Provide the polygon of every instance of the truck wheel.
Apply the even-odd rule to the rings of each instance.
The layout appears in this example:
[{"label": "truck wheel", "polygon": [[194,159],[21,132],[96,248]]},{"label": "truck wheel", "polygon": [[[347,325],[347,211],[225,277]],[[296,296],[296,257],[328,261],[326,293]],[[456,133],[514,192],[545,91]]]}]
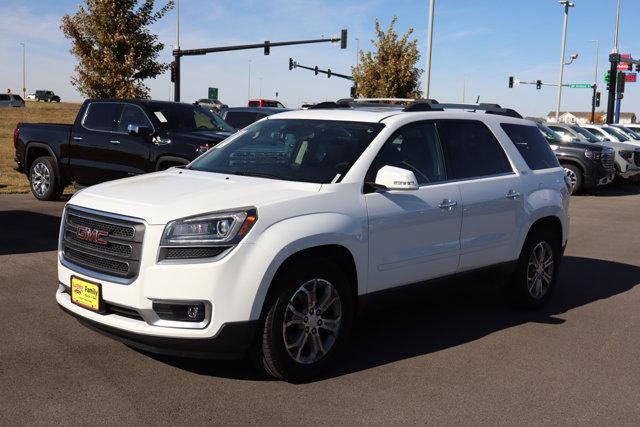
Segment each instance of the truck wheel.
[{"label": "truck wheel", "polygon": [[269,303],[262,328],[262,333],[255,353],[258,364],[270,375],[292,382],[300,382],[313,378],[334,361],[347,340],[351,327],[353,315],[353,299],[347,278],[343,271],[334,263],[322,258],[302,260],[276,278],[273,284],[276,293]]},{"label": "truck wheel", "polygon": [[564,164],[563,166],[564,170],[570,181],[570,194],[575,194],[582,190],[583,182],[583,176],[582,172],[579,167],[571,164]]},{"label": "truck wheel", "polygon": [[50,157],[39,157],[31,165],[29,174],[30,186],[32,192],[35,197],[40,200],[58,200],[62,194],[63,188],[59,183],[57,168],[54,160]]},{"label": "truck wheel", "polygon": [[517,263],[517,267],[510,280],[504,285],[507,295],[518,305],[524,308],[531,309],[539,308],[547,302],[554,291],[559,271],[561,255],[561,243],[557,236],[545,229],[540,228],[530,233],[526,240]]}]

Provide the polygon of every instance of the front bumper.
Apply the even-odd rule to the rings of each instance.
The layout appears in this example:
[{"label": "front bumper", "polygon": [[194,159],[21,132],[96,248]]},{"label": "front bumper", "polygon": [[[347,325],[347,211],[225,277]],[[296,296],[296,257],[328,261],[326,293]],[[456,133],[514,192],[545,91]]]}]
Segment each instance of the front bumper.
[{"label": "front bumper", "polygon": [[233,359],[243,357],[252,343],[259,324],[259,320],[223,324],[214,337],[206,338],[178,338],[163,336],[146,335],[112,327],[100,322],[94,321],[67,308],[61,303],[60,308],[68,314],[76,318],[83,326],[137,349],[155,354],[183,357],[213,359]]}]

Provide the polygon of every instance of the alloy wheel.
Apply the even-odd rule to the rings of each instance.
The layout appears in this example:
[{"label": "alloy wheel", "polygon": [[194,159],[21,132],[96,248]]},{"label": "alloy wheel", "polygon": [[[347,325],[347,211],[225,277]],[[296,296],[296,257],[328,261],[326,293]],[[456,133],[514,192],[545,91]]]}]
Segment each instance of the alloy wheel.
[{"label": "alloy wheel", "polygon": [[564,168],[565,173],[569,179],[571,192],[572,192],[576,185],[578,179],[576,173],[572,170],[568,168]]},{"label": "alloy wheel", "polygon": [[33,169],[31,180],[31,184],[34,191],[41,197],[45,195],[49,189],[51,185],[49,168],[43,163],[37,163]]},{"label": "alloy wheel", "polygon": [[285,347],[289,356],[297,362],[303,364],[312,364],[323,358],[331,349],[335,343],[339,333],[342,314],[342,307],[340,297],[335,287],[326,280],[318,278],[307,281],[301,285],[294,293],[287,305],[284,318],[282,330]]},{"label": "alloy wheel", "polygon": [[538,301],[545,296],[551,285],[554,272],[554,262],[553,251],[551,247],[547,242],[544,241],[537,244],[532,250],[527,268],[527,285],[530,296]]}]

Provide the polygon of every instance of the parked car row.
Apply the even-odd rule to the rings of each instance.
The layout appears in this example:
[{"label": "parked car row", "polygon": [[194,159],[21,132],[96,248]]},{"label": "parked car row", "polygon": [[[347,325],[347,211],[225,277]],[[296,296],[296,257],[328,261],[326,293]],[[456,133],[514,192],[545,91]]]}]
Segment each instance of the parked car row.
[{"label": "parked car row", "polygon": [[600,125],[586,124],[582,125],[561,123],[547,123],[538,125],[541,131],[551,146],[571,181],[573,193],[609,184],[615,180],[622,181],[637,181],[640,177],[640,136],[631,130],[619,125]]}]

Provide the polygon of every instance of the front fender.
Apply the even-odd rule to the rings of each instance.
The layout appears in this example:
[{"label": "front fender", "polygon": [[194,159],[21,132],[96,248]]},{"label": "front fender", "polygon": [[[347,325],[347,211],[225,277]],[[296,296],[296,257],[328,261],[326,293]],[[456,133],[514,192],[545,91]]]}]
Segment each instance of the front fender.
[{"label": "front fender", "polygon": [[367,276],[368,248],[365,220],[353,218],[343,214],[335,213],[319,213],[286,219],[267,227],[252,244],[255,248],[251,264],[260,269],[261,278],[256,292],[250,318],[255,319],[259,317],[271,283],[279,267],[291,256],[303,250],[326,245],[337,245],[345,247],[352,255],[356,268],[359,295],[366,291]]}]

